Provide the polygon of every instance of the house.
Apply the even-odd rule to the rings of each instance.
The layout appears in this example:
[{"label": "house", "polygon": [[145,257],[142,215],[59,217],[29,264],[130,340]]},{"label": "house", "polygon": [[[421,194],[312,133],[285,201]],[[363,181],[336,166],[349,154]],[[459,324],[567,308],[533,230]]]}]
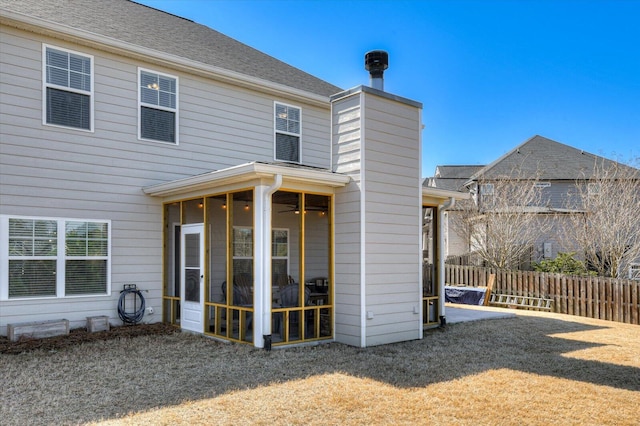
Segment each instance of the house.
[{"label": "house", "polygon": [[[469,194],[469,192],[465,185],[473,175],[485,166],[479,165],[437,165],[434,176],[423,179],[423,187],[428,188],[436,188],[453,191],[457,191]],[[454,207],[453,211],[444,213],[443,252],[445,259],[449,256],[461,256],[469,253],[469,242],[463,237],[448,227],[448,217],[456,212]]]},{"label": "house", "polygon": [[[570,251],[569,243],[563,239],[561,229],[569,223],[569,216],[577,214],[582,215],[585,211],[579,198],[580,192],[577,188],[593,184],[597,169],[607,169],[615,166],[631,170],[632,168],[570,146],[536,135],[513,149],[486,166],[438,166],[434,177],[425,179],[424,185],[432,187],[467,191],[471,194],[479,211],[490,211],[495,208],[497,187],[502,182],[520,180],[524,185],[535,188],[535,197],[528,201],[527,213],[550,216],[550,232],[539,236],[532,246],[526,262],[555,258],[559,251]],[[472,244],[449,226],[445,224],[449,247],[444,249],[449,256],[461,256],[473,251]],[[448,216],[460,214],[453,210]]]},{"label": "house", "polygon": [[432,240],[433,266],[428,291],[423,291],[420,219],[428,209],[437,218],[461,193],[420,187],[421,103],[384,92],[380,83],[387,61],[385,52],[373,51],[365,57],[375,85],[341,89],[197,23],[127,0],[0,1],[2,92],[0,100],[0,333],[6,335],[8,324],[66,318],[74,328],[84,326],[87,317],[104,316],[113,324],[162,321],[219,339],[247,343],[258,347],[330,340],[362,347],[421,338],[425,326],[435,326],[444,314],[442,302],[442,258],[437,238]]}]

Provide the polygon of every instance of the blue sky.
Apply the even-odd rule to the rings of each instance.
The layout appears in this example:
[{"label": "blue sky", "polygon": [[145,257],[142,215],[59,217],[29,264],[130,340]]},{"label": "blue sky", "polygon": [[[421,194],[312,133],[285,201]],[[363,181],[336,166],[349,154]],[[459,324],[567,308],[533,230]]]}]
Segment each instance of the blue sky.
[{"label": "blue sky", "polygon": [[640,0],[354,0],[136,0],[142,3],[201,23],[344,89],[370,83],[364,65],[364,53],[381,48],[389,53],[389,68],[385,74],[385,91],[423,103],[423,176],[432,175],[437,164],[487,164],[531,137],[538,134],[592,153],[626,161],[640,156]]}]

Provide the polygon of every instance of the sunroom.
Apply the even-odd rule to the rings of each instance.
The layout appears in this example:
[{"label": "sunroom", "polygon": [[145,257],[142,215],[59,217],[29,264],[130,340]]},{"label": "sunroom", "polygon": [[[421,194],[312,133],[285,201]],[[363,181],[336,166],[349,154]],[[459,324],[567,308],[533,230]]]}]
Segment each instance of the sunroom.
[{"label": "sunroom", "polygon": [[262,347],[332,339],[334,335],[334,189],[347,185],[349,177],[322,169],[300,166],[255,162],[144,188],[146,194],[163,199],[163,320],[187,330],[226,340],[247,343]]}]

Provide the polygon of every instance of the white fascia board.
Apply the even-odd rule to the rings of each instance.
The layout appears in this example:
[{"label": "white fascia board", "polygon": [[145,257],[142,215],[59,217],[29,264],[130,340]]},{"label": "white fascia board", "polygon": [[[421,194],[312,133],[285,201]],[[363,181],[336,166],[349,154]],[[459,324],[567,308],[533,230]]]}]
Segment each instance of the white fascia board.
[{"label": "white fascia board", "polygon": [[294,182],[309,183],[337,188],[345,186],[350,180],[348,176],[321,170],[314,170],[251,162],[220,170],[210,172],[186,178],[150,186],[142,189],[144,193],[151,196],[162,197],[208,188],[263,178],[273,178],[277,175],[282,175],[283,180]]},{"label": "white fascia board", "polygon": [[101,50],[103,50],[133,58],[149,61],[149,59],[165,62],[166,66],[205,77],[244,87],[255,89],[267,93],[280,96],[287,95],[305,102],[319,106],[326,107],[330,106],[329,97],[316,94],[240,73],[162,52],[86,31],[80,30],[53,22],[14,12],[1,9],[2,13],[0,17],[0,22],[7,25],[62,39]]}]

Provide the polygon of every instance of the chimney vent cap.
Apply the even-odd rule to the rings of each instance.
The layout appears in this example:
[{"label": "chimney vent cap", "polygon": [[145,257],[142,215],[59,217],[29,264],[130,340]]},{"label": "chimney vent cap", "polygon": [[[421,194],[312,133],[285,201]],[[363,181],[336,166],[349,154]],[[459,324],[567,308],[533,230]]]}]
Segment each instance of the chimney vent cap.
[{"label": "chimney vent cap", "polygon": [[366,53],[365,56],[365,70],[372,72],[380,72],[386,70],[388,67],[388,52],[381,50],[374,50]]}]

